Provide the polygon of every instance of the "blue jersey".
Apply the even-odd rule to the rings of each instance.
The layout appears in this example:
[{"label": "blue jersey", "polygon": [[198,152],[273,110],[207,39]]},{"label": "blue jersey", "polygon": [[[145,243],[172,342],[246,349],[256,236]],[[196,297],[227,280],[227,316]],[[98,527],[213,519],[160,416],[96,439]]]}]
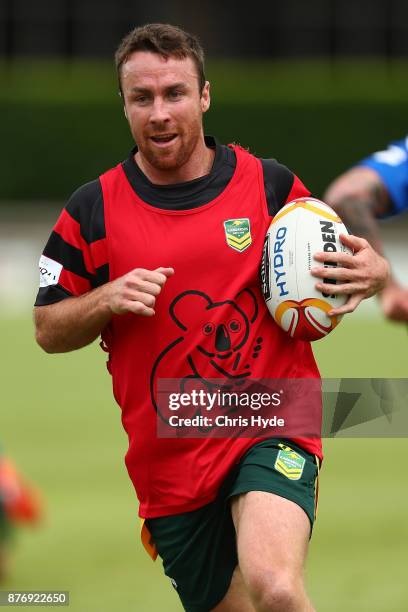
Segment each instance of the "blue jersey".
[{"label": "blue jersey", "polygon": [[408,137],[391,143],[386,150],[380,151],[375,153],[361,161],[358,165],[372,168],[377,172],[386,187],[391,199],[392,207],[387,214],[387,216],[397,214],[408,209]]}]

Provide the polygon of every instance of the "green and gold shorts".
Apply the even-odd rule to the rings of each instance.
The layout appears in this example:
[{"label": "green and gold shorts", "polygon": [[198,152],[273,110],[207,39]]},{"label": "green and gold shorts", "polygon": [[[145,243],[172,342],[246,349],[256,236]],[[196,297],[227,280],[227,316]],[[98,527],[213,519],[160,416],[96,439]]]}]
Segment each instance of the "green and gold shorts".
[{"label": "green and gold shorts", "polygon": [[223,599],[228,590],[233,572],[238,563],[235,532],[229,501],[234,496],[251,491],[261,491],[273,493],[293,501],[305,511],[313,528],[316,513],[317,495],[318,459],[287,440],[271,439],[258,443],[249,449],[224,482],[216,499],[212,502],[194,511],[175,515],[146,520],[146,526],[162,560],[165,574],[169,577],[180,598],[186,612],[209,612]]}]

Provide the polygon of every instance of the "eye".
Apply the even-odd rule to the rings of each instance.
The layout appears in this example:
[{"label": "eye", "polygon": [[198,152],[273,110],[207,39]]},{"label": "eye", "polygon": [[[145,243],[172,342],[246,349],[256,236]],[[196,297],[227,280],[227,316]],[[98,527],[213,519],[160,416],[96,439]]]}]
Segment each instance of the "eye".
[{"label": "eye", "polygon": [[238,320],[234,319],[228,323],[228,327],[231,332],[236,333],[240,331],[241,329],[241,324]]},{"label": "eye", "polygon": [[177,90],[173,90],[168,93],[168,97],[171,99],[177,99],[181,97],[182,97],[183,93],[181,91]]},{"label": "eye", "polygon": [[149,101],[150,97],[147,95],[141,94],[133,97],[132,100],[136,105],[143,106],[149,103]]},{"label": "eye", "polygon": [[202,330],[205,335],[210,335],[214,332],[215,328],[214,324],[212,323],[207,323],[203,326]]}]

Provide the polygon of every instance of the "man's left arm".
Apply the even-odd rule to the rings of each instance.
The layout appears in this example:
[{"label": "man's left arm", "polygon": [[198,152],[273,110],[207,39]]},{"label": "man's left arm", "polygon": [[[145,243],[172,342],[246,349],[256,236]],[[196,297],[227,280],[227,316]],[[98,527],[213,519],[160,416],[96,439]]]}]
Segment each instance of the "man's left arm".
[{"label": "man's left arm", "polygon": [[[342,284],[332,285],[333,293],[345,294],[350,296],[345,305],[331,311],[329,315],[338,315],[353,311],[363,299],[370,297],[382,289],[387,281],[389,274],[389,263],[371,247],[368,241],[357,237],[343,235],[342,242],[353,250],[354,256],[341,253],[318,253],[314,256],[317,262],[336,262],[338,267],[334,268],[315,267],[312,271],[313,275],[320,279],[335,278]],[[265,191],[269,214],[273,217],[282,206],[295,199],[302,197],[309,197],[311,194],[298,177],[285,167],[273,160],[262,160]],[[321,292],[328,287],[321,282],[316,286]]]},{"label": "man's left arm", "polygon": [[350,296],[346,304],[329,312],[329,316],[342,315],[354,311],[363,299],[369,298],[384,288],[390,275],[390,267],[386,259],[376,252],[366,239],[351,235],[340,234],[341,243],[353,250],[353,255],[339,252],[335,253],[318,252],[314,256],[316,262],[337,264],[337,267],[326,267],[315,266],[311,271],[314,276],[322,280],[315,285],[319,291],[325,291],[327,285],[323,283],[324,278],[336,279],[337,285],[331,285],[330,291],[334,294],[344,294]]}]

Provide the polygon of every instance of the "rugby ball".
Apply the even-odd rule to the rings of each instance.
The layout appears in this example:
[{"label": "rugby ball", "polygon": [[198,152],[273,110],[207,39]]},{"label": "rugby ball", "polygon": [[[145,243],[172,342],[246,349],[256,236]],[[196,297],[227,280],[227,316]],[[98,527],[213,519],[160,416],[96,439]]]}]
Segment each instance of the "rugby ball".
[{"label": "rugby ball", "polygon": [[[342,317],[336,316],[329,317],[327,313],[333,308],[341,306],[347,301],[348,296],[330,294],[330,286],[337,282],[333,279],[324,279],[328,291],[321,293],[314,286],[320,280],[310,274],[311,268],[320,264],[312,258],[317,251],[353,253],[350,249],[341,243],[339,237],[340,233],[348,234],[347,230],[335,211],[321,201],[312,197],[293,200],[284,206],[273,219],[265,237],[261,269],[262,291],[269,311],[277,324],[293,338],[308,341],[313,341],[324,337],[336,327]],[[324,267],[333,267],[332,263],[326,263]]]}]

